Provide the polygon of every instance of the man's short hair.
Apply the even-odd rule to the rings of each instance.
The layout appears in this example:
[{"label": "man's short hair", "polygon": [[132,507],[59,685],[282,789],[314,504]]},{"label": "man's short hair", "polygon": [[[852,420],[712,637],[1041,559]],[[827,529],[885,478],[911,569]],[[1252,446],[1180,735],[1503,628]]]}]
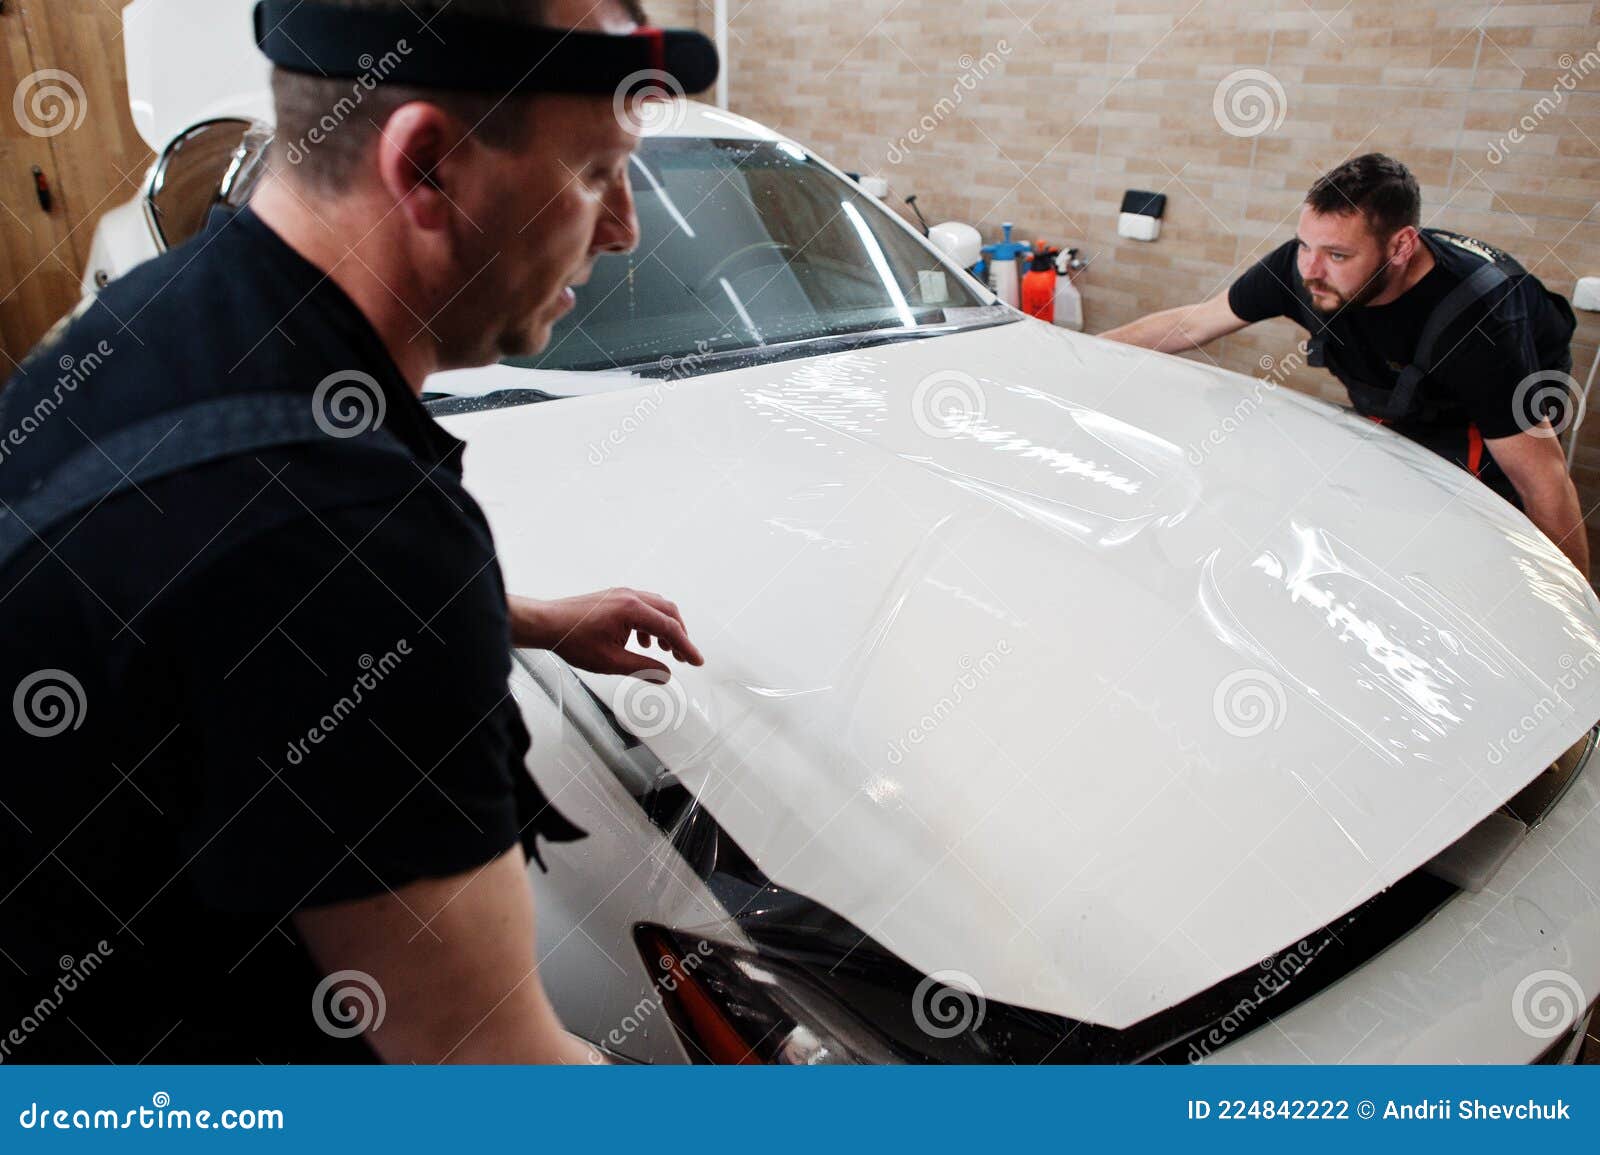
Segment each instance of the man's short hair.
[{"label": "man's short hair", "polygon": [[[271,77],[277,125],[273,163],[293,170],[305,184],[327,192],[344,192],[393,111],[414,100],[437,105],[466,124],[476,139],[492,148],[508,149],[525,146],[533,130],[526,97],[485,93],[451,92],[382,83],[385,60],[392,60],[399,46],[385,46],[388,55],[376,58],[370,76],[359,79],[331,79],[275,68]],[[320,0],[324,3],[352,9],[407,9],[424,22],[440,11],[538,24],[547,22],[548,0]],[[643,23],[639,0],[620,0],[635,22]]]},{"label": "man's short hair", "polygon": [[1317,213],[1341,215],[1359,211],[1364,216],[1372,233],[1383,241],[1404,226],[1419,226],[1421,201],[1417,180],[1404,164],[1381,153],[1369,153],[1346,161],[1319,178],[1308,191],[1305,203]]}]

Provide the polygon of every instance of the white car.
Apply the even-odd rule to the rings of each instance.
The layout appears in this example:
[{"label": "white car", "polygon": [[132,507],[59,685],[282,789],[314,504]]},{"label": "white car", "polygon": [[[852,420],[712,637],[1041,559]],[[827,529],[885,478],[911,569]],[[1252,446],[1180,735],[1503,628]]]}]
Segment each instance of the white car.
[{"label": "white car", "polygon": [[[576,673],[548,654],[520,653],[513,685],[535,739],[529,770],[588,840],[549,848],[550,874],[536,871],[542,975],[568,1027],[627,1061],[814,1062],[956,1061],[1518,1062],[1574,1058],[1600,984],[1600,774],[1589,762],[1600,714],[1600,606],[1588,585],[1528,520],[1464,472],[1373,423],[1258,380],[1054,328],[1010,311],[885,207],[798,143],[724,111],[687,104],[645,139],[633,172],[644,239],[637,254],[606,258],[540,358],[431,379],[432,406],[469,445],[466,479],[492,521],[509,589],[545,597],[628,583],[676,599],[708,662],[661,684]],[[153,171],[150,194],[106,219],[87,278],[110,277],[193,228],[223,169],[238,200],[265,136],[236,121],[185,132],[220,113],[262,120],[271,113],[247,56],[186,88],[179,70],[135,66],[152,51],[149,5],[135,0],[127,25],[134,108],[156,142],[181,141]]]}]

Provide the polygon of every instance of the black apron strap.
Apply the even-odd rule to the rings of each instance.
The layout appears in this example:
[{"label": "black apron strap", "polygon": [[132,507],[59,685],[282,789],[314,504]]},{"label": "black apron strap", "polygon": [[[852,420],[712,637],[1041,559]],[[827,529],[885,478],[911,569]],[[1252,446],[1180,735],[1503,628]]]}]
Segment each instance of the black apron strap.
[{"label": "black apron strap", "polygon": [[[341,435],[330,432],[309,393],[249,393],[213,399],[152,417],[112,432],[67,458],[44,479],[33,484],[26,496],[9,503],[0,498],[0,570],[4,570],[21,550],[72,516],[81,516],[119,492],[231,456],[296,444],[323,443]],[[380,428],[340,438],[367,449],[403,455],[408,452],[395,437]]]},{"label": "black apron strap", "polygon": [[1487,301],[1490,309],[1495,308],[1506,295],[1494,300],[1489,299],[1511,281],[1509,275],[1494,262],[1486,262],[1461,281],[1431,312],[1418,338],[1411,363],[1400,372],[1395,387],[1383,398],[1381,390],[1363,389],[1364,399],[1373,411],[1366,414],[1387,421],[1401,420],[1416,415],[1422,382],[1433,365],[1439,342],[1450,326],[1478,303]]},{"label": "black apron strap", "polygon": [[1328,338],[1325,331],[1321,331],[1308,337],[1306,342],[1307,356],[1307,364],[1312,367],[1321,368],[1328,368],[1327,345]]},{"label": "black apron strap", "polygon": [[[1486,301],[1489,311],[1495,309],[1508,295],[1499,291],[1510,283],[1510,278],[1498,264],[1491,262],[1482,265],[1453,289],[1430,314],[1419,337],[1412,362],[1402,373],[1395,392],[1397,397],[1409,387],[1408,398],[1414,397],[1421,379],[1434,365],[1438,345],[1447,329],[1477,303]],[[1491,300],[1499,292],[1499,297]]]}]

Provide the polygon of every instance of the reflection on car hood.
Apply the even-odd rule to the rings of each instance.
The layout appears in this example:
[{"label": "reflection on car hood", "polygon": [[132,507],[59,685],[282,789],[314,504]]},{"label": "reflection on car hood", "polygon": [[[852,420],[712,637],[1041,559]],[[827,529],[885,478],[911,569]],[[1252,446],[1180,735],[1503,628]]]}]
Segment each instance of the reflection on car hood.
[{"label": "reflection on car hood", "polygon": [[590,678],[772,879],[829,906],[922,971],[962,971],[988,997],[1116,1027],[1133,1023],[1267,957],[1407,874],[1473,826],[1600,718],[1600,606],[1576,573],[1524,517],[1461,471],[1377,426],[1264,382],[1031,323],[451,419],[470,444],[466,476],[493,523],[510,589],[546,597],[622,583],[676,599],[708,662],[640,701],[640,683]]}]

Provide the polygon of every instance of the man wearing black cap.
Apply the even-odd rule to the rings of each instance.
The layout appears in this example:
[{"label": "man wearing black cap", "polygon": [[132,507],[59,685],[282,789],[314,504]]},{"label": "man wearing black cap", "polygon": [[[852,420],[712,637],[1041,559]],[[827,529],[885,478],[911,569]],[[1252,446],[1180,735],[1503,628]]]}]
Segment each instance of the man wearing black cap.
[{"label": "man wearing black cap", "polygon": [[[627,171],[636,136],[613,106],[645,77],[692,92],[712,82],[716,57],[702,37],[635,28],[636,8],[613,0],[268,1],[257,10],[257,39],[273,62],[278,137],[270,174],[247,210],[217,215],[198,239],[129,273],[45,342],[0,395],[0,605],[0,691],[10,696],[0,813],[0,1062],[584,1062],[597,1056],[561,1029],[540,985],[527,862],[538,842],[579,838],[526,772],[529,738],[507,686],[510,644],[550,648],[590,670],[665,674],[666,664],[626,648],[631,638],[699,663],[675,606],[626,589],[549,604],[506,597],[486,521],[461,484],[462,445],[433,422],[416,397],[429,374],[540,350],[599,253],[629,251],[638,239]],[[362,73],[380,59],[399,63],[375,86]]]}]

